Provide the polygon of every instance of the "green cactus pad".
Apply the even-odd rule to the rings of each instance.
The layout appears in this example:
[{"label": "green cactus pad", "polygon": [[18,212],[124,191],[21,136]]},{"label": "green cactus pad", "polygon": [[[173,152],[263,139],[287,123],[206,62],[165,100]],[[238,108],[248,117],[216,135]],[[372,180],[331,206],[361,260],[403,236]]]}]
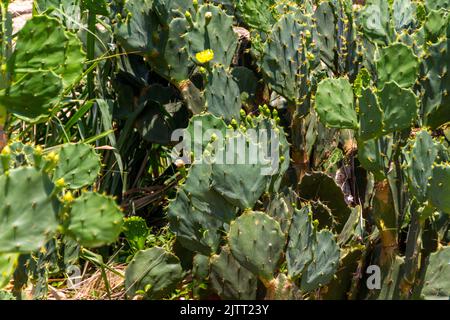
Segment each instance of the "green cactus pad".
[{"label": "green cactus pad", "polygon": [[446,0],[425,0],[425,6],[430,10],[436,10],[443,9],[450,10],[450,3]]},{"label": "green cactus pad", "polygon": [[447,300],[450,295],[450,279],[448,276],[450,273],[450,247],[443,247],[443,248],[436,252],[432,253],[429,259],[429,263],[426,274],[424,282],[424,286],[422,291],[422,295],[427,299],[433,300],[440,299]]},{"label": "green cactus pad", "polygon": [[441,36],[444,36],[449,22],[449,12],[444,10],[432,10],[428,15],[424,24],[423,28],[425,35],[426,40],[434,43],[438,41]]},{"label": "green cactus pad", "polygon": [[388,171],[390,158],[392,155],[392,141],[389,136],[376,139],[372,139],[367,141],[358,141],[358,158],[360,162],[362,167],[368,171],[374,174],[376,180],[382,180],[386,177],[385,173]]},{"label": "green cactus pad", "polygon": [[414,53],[411,47],[409,47],[401,43],[396,43],[380,49],[380,57],[377,62],[378,80],[378,84],[379,88],[383,88],[386,83],[394,81],[402,88],[409,88],[413,86],[417,79],[419,74],[419,59]]},{"label": "green cactus pad", "polygon": [[124,219],[123,232],[126,238],[134,248],[141,250],[145,249],[145,244],[148,236],[150,232],[150,230],[147,225],[145,219],[137,216],[132,216]]},{"label": "green cactus pad", "polygon": [[83,71],[83,64],[85,60],[85,54],[82,50],[82,45],[80,40],[72,33],[65,32],[63,27],[57,19],[49,17],[45,15],[36,15],[26,23],[24,27],[19,31],[16,46],[13,57],[14,70],[16,81],[21,75],[42,70],[50,70],[62,78],[65,86],[66,87],[73,83]]},{"label": "green cactus pad", "polygon": [[438,155],[438,149],[437,145],[430,134],[425,130],[416,133],[416,135],[405,148],[403,152],[406,164],[406,171],[409,181],[409,187],[419,202],[424,203],[427,198],[427,186],[432,175],[433,171],[432,167]]},{"label": "green cactus pad", "polygon": [[236,7],[238,14],[249,27],[266,32],[268,32],[276,20],[274,8],[276,2],[273,0],[237,0]]},{"label": "green cactus pad", "polygon": [[294,209],[292,208],[292,204],[288,203],[288,198],[283,196],[282,194],[275,194],[271,200],[266,210],[267,214],[276,220],[280,225],[281,229],[284,233],[288,233],[290,227]]},{"label": "green cactus pad", "polygon": [[384,113],[384,133],[388,133],[403,130],[411,127],[414,120],[416,120],[418,112],[418,99],[411,89],[404,89],[394,82],[390,82],[385,84],[384,88],[379,93],[379,99],[381,107]]},{"label": "green cactus pad", "polygon": [[383,113],[380,107],[377,96],[371,88],[361,89],[361,95],[358,99],[359,107],[360,121],[360,125],[359,138],[363,140],[369,140],[377,137],[382,135],[383,129]]},{"label": "green cactus pad", "polygon": [[285,238],[278,223],[273,219],[261,212],[247,212],[231,223],[228,238],[231,251],[233,255],[239,263],[262,279],[267,280],[271,280],[281,257],[285,243]]},{"label": "green cactus pad", "polygon": [[[266,190],[268,192],[278,192],[282,184],[283,179],[290,165],[290,145],[287,139],[287,136],[283,127],[274,120],[261,114],[257,117],[252,119],[252,124],[247,125],[247,129],[256,129],[259,135],[263,130],[267,130],[268,137],[267,140],[267,150],[263,150],[267,155],[270,158],[271,174],[270,182]],[[275,141],[276,139],[279,144],[279,150],[274,150],[276,154],[272,154],[270,149]],[[276,167],[277,163],[278,160],[278,167]]]},{"label": "green cactus pad", "polygon": [[390,23],[390,14],[389,3],[384,0],[371,0],[366,3],[365,7],[361,11],[360,21],[363,29],[364,35],[374,42],[383,45],[389,43],[392,33],[392,27]]},{"label": "green cactus pad", "polygon": [[225,13],[220,7],[210,4],[200,5],[194,17],[192,15],[192,24],[186,36],[188,44],[188,48],[191,58],[196,60],[196,54],[205,50],[210,49],[214,51],[214,57],[211,64],[221,64],[226,68],[230,65],[237,48],[238,41],[238,37],[233,28],[233,18]]},{"label": "green cactus pad", "polygon": [[83,246],[90,247],[97,247],[115,242],[122,230],[123,220],[123,215],[120,209],[112,198],[93,192],[88,192],[83,194],[75,200],[70,211],[69,217],[66,228],[67,233],[74,238]]},{"label": "green cactus pad", "polygon": [[51,71],[38,71],[36,72],[28,73],[15,82],[7,89],[0,91],[0,105],[4,106],[7,110],[23,120],[34,123],[44,121],[51,115],[53,108],[58,100],[60,94],[62,93],[63,87],[61,78]]},{"label": "green cactus pad", "polygon": [[[282,16],[278,22],[273,26],[268,40],[265,46],[264,54],[262,58],[261,68],[265,77],[272,88],[274,90],[287,99],[292,102],[297,102],[301,100],[306,93],[306,78],[308,70],[307,57],[307,47],[301,42],[305,38],[307,29],[299,20],[295,14],[287,14]],[[307,42],[310,43],[311,39]]]},{"label": "green cactus pad", "polygon": [[223,300],[253,300],[256,298],[257,286],[257,278],[249,271],[240,265],[233,256],[228,247],[223,247],[219,255],[215,255],[210,258],[210,281],[213,289]]},{"label": "green cactus pad", "polygon": [[301,289],[304,291],[309,292],[327,284],[331,281],[339,266],[340,250],[335,241],[333,233],[327,230],[323,230],[316,234],[316,240],[317,242],[313,250],[313,259],[306,269],[301,279]]},{"label": "green cactus pad", "polygon": [[79,79],[83,71],[83,67],[86,60],[86,55],[82,49],[82,45],[79,39],[76,34],[66,32],[67,41],[65,44],[65,60],[55,69],[55,73],[61,76],[63,82],[64,88],[67,88],[81,79]]},{"label": "green cactus pad", "polygon": [[138,252],[126,269],[125,274],[125,286],[127,294],[132,299],[137,293],[141,291],[145,292],[144,297],[150,299],[159,299],[163,298],[174,290],[183,277],[183,272],[178,258],[172,254],[159,247],[152,248]]},{"label": "green cactus pad", "polygon": [[428,197],[432,204],[440,210],[450,214],[450,199],[448,196],[450,193],[450,164],[446,163],[447,164],[435,164],[432,170],[432,177],[429,182],[428,193]]},{"label": "green cactus pad", "polygon": [[123,46],[126,51],[142,55],[156,72],[176,85],[178,85],[183,81],[188,79],[189,72],[193,64],[189,57],[185,35],[187,31],[187,21],[183,18],[175,18],[169,21],[163,21],[170,25],[163,27],[159,24],[160,20],[157,15],[153,10],[153,1],[149,0],[145,0],[143,4],[141,0],[131,0],[126,2],[124,8],[124,12],[128,15],[118,22],[116,33],[119,43]]},{"label": "green cactus pad", "polygon": [[7,175],[0,175],[0,253],[11,253],[15,252],[24,253],[28,253],[39,249],[51,238],[57,227],[57,222],[56,215],[58,207],[52,194],[54,188],[53,184],[46,175],[31,167],[25,167],[11,170]]},{"label": "green cactus pad", "polygon": [[413,26],[414,22],[417,18],[416,13],[417,8],[415,3],[410,0],[394,0],[392,7],[392,19],[394,23],[395,29],[397,32],[401,32],[403,30]]},{"label": "green cactus pad", "polygon": [[422,76],[421,81],[424,92],[422,99],[422,107],[421,114],[424,120],[424,125],[435,128],[450,121],[450,108],[447,106],[450,105],[450,75],[448,71],[450,68],[450,40],[445,39],[440,42],[429,47],[428,54],[424,59],[422,65]]},{"label": "green cactus pad", "polygon": [[93,184],[99,175],[101,167],[100,157],[91,146],[83,143],[77,144],[66,144],[62,146],[59,152],[59,161],[56,168],[53,179],[55,181],[63,178],[65,182],[70,189],[78,189]]},{"label": "green cactus pad", "polygon": [[192,205],[196,208],[226,223],[228,223],[235,218],[235,208],[222,197],[216,191],[211,188],[210,178],[212,174],[212,167],[207,164],[194,164],[189,171],[189,175],[183,187],[183,190],[187,195],[191,201]]},{"label": "green cactus pad", "polygon": [[[227,127],[225,122],[220,118],[208,113],[204,113],[199,115],[195,115],[190,119],[188,127],[186,129],[186,140],[183,140],[186,144],[187,147],[189,147],[195,158],[201,157],[207,146],[210,143],[211,137],[207,134],[208,130],[216,130],[221,133],[222,138],[225,138]],[[219,139],[220,137],[216,132]]]},{"label": "green cactus pad", "polygon": [[4,287],[9,283],[12,276],[17,265],[18,257],[19,259],[19,254],[15,253],[10,253],[12,254],[0,254],[0,290]]},{"label": "green cactus pad", "polygon": [[[194,14],[195,12],[192,0],[153,0],[153,8],[160,21],[161,24],[168,26],[173,19],[179,17],[183,15],[187,12]],[[204,2],[201,0],[196,3],[200,4]]]},{"label": "green cactus pad", "polygon": [[146,58],[150,63],[151,66],[156,72],[176,85],[178,85],[189,78],[189,73],[193,65],[192,61],[189,58],[187,47],[187,42],[184,37],[188,29],[188,22],[183,18],[176,18],[171,21],[168,29],[163,29],[160,31],[153,31],[158,33],[159,40],[155,42],[154,47],[151,51],[147,53]]},{"label": "green cactus pad", "polygon": [[320,58],[325,64],[331,68],[334,68],[336,62],[337,54],[337,38],[336,17],[334,12],[332,3],[328,1],[324,2],[321,2],[314,13],[314,17],[317,27],[317,45],[320,51]]},{"label": "green cactus pad", "polygon": [[125,17],[118,21],[116,35],[120,44],[129,52],[133,52],[141,54],[146,54],[150,53],[154,46],[153,41],[153,32],[158,32],[158,20],[156,15],[152,12],[153,0],[128,0],[125,4],[124,9]]},{"label": "green cactus pad", "polygon": [[310,206],[304,206],[301,210],[296,209],[293,218],[289,233],[289,238],[286,255],[287,265],[289,276],[294,279],[299,278],[303,273],[308,264],[310,264],[313,259],[313,252],[315,244],[315,230],[312,224],[312,211]]},{"label": "green cactus pad", "polygon": [[[212,164],[212,179],[211,184],[212,188],[231,203],[243,209],[252,209],[257,201],[264,192],[272,177],[263,170],[270,169],[267,164],[263,163],[259,159],[255,159],[256,155],[251,152],[254,151],[259,155],[263,154],[262,145],[247,140],[246,136],[240,132],[225,141],[222,157]],[[243,147],[241,150],[239,141],[243,141]],[[247,181],[252,181],[251,185]]]},{"label": "green cactus pad", "polygon": [[[208,256],[218,249],[221,238],[221,234],[224,223],[229,223],[235,216],[236,212],[236,208],[223,198],[221,195],[211,188],[211,179],[212,169],[208,157],[205,156],[198,161],[193,163],[189,171],[189,174],[183,187],[179,189],[175,200],[171,201],[169,205],[168,215],[171,229],[177,236],[183,246],[193,251],[201,253]],[[210,153],[210,145],[204,153]]]},{"label": "green cactus pad", "polygon": [[192,273],[194,286],[193,293],[195,299],[201,299],[205,297],[210,293],[209,286],[209,282],[210,264],[209,257],[201,254],[195,254],[193,258],[192,265],[193,263],[192,269]]},{"label": "green cactus pad", "polygon": [[328,78],[319,83],[317,91],[315,108],[319,116],[321,122],[328,127],[344,129],[358,129],[358,121],[356,112],[354,107],[352,86],[347,79],[332,79]]},{"label": "green cactus pad", "polygon": [[238,85],[226,69],[221,66],[215,66],[208,76],[207,84],[205,90],[205,97],[207,109],[210,113],[216,116],[221,117],[228,122],[234,119],[239,119],[239,114],[242,103],[240,97],[240,91]]},{"label": "green cactus pad", "polygon": [[[34,3],[34,7],[37,12],[41,14],[45,13],[46,14],[57,18],[64,23],[67,28],[71,30],[80,30],[80,25],[78,21],[80,21],[80,0],[35,0]],[[57,9],[59,10],[53,10],[53,8]]]},{"label": "green cactus pad", "polygon": [[327,291],[324,295],[324,300],[346,300],[354,296],[350,296],[352,283],[356,273],[358,272],[358,267],[360,262],[363,258],[364,250],[364,246],[356,246],[349,248],[345,249],[342,253],[338,271],[337,270],[336,275],[327,285]]},{"label": "green cactus pad", "polygon": [[231,70],[231,74],[234,80],[238,85],[240,92],[242,101],[248,104],[255,101],[258,87],[258,79],[255,74],[252,70],[246,67],[239,66],[235,67]]}]

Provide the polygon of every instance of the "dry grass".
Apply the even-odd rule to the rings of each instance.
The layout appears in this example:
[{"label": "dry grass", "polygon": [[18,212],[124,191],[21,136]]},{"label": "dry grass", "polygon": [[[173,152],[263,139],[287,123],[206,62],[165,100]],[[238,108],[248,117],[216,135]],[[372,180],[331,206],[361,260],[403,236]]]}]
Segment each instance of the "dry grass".
[{"label": "dry grass", "polygon": [[48,298],[54,300],[110,300],[108,299],[116,300],[125,299],[126,295],[124,287],[124,272],[127,265],[121,264],[116,265],[110,265],[109,267],[115,271],[105,270],[109,291],[104,278],[100,269],[96,269],[92,274],[84,274],[81,279],[81,281],[75,284],[69,284],[63,289],[58,289],[51,287]]}]

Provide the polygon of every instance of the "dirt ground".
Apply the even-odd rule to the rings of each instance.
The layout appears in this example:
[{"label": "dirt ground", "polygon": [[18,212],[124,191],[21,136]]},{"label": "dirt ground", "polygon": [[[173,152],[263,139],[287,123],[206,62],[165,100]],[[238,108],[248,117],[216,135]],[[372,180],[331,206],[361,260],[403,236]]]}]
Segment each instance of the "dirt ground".
[{"label": "dirt ground", "polygon": [[16,32],[22,28],[26,21],[31,17],[33,0],[13,0],[11,4],[9,6],[9,12],[12,14],[13,18],[13,26],[14,32]]}]

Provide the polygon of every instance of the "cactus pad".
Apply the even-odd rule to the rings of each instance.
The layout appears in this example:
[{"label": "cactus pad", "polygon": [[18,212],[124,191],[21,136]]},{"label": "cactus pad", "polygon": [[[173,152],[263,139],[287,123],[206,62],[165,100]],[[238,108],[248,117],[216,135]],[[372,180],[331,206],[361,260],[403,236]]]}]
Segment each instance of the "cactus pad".
[{"label": "cactus pad", "polygon": [[27,167],[10,170],[8,175],[0,175],[0,253],[11,253],[15,252],[26,253],[37,250],[47,242],[56,230],[57,226],[56,214],[58,207],[52,194],[54,186],[47,176],[34,168]]},{"label": "cactus pad", "polygon": [[448,196],[450,193],[450,166],[447,162],[446,164],[435,164],[433,168],[432,178],[429,182],[428,193],[428,197],[433,205],[439,209],[450,215],[450,200]]},{"label": "cactus pad", "polygon": [[247,212],[231,223],[228,238],[231,251],[233,255],[240,264],[258,276],[262,279],[271,280],[277,267],[285,244],[285,238],[278,223],[273,219],[261,212]]},{"label": "cactus pad", "polygon": [[358,129],[358,121],[356,112],[354,106],[352,87],[348,80],[341,78],[343,79],[326,79],[319,83],[317,91],[315,108],[319,116],[321,122],[328,127],[344,129]]},{"label": "cactus pad", "polygon": [[143,291],[146,298],[151,299],[161,299],[174,290],[183,277],[183,272],[178,258],[172,254],[167,252],[163,249],[158,247],[154,247],[143,251],[139,251],[128,266],[125,273],[125,286],[127,293],[130,298],[134,297],[138,292]]},{"label": "cactus pad", "polygon": [[257,278],[249,271],[240,265],[233,256],[228,247],[223,247],[219,255],[215,255],[210,258],[211,269],[210,274],[210,281],[212,287],[222,299],[229,300],[253,300],[256,298],[257,284]]},{"label": "cactus pad", "polygon": [[59,159],[54,176],[54,181],[58,180],[62,178],[64,179],[70,189],[78,189],[93,184],[99,175],[101,167],[100,157],[99,156],[92,147],[86,144],[81,143],[79,144],[67,144],[62,146],[59,152]]},{"label": "cactus pad", "polygon": [[410,88],[416,81],[419,74],[419,60],[411,48],[401,43],[396,43],[380,49],[380,58],[377,62],[377,66],[379,87],[382,88],[387,82],[395,81],[401,88]]},{"label": "cactus pad", "polygon": [[66,229],[68,234],[74,238],[82,245],[88,247],[97,247],[114,242],[122,231],[123,217],[122,213],[120,209],[112,198],[92,192],[87,192],[75,200],[70,211],[69,218]]},{"label": "cactus pad", "polygon": [[424,285],[422,293],[426,299],[447,299],[450,295],[450,280],[448,276],[450,272],[450,247],[447,246],[434,253],[431,254],[424,282]]},{"label": "cactus pad", "polygon": [[418,111],[418,99],[412,90],[399,87],[395,82],[390,82],[385,84],[384,88],[379,93],[379,99],[381,107],[384,113],[384,132],[387,133],[398,131],[405,129],[410,128],[417,117]]}]

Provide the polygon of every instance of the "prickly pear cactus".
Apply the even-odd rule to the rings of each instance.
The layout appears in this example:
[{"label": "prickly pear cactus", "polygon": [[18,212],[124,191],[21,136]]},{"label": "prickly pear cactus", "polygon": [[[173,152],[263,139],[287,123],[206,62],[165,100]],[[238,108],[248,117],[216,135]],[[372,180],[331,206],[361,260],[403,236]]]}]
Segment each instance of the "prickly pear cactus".
[{"label": "prickly pear cactus", "polygon": [[306,87],[308,71],[308,58],[312,59],[314,54],[308,52],[307,43],[311,43],[312,39],[311,32],[295,14],[286,14],[273,26],[268,40],[266,44],[261,66],[262,70],[265,75],[268,82],[273,89],[287,99],[295,103],[301,101],[307,93]]},{"label": "prickly pear cactus", "polygon": [[424,287],[422,293],[426,299],[448,299],[450,292],[450,282],[448,276],[447,277],[450,267],[449,263],[450,259],[450,247],[444,247],[436,252],[431,254],[430,259],[425,278]]},{"label": "prickly pear cactus", "polygon": [[8,253],[10,254],[1,253],[0,256],[0,289],[1,289],[6,286],[9,282],[12,275],[17,265],[17,261],[19,257],[19,254],[15,253]]},{"label": "prickly pear cactus", "polygon": [[358,98],[359,113],[360,119],[359,138],[362,140],[368,140],[373,139],[382,135],[383,129],[383,121],[384,115],[382,110],[380,106],[378,98],[373,89],[369,88],[365,88],[361,90],[361,94]]},{"label": "prickly pear cactus", "polygon": [[433,166],[438,156],[438,148],[436,143],[428,132],[424,130],[417,133],[415,137],[404,150],[405,161],[407,173],[409,180],[409,185],[418,201],[423,202],[427,201],[427,193],[429,182],[432,178],[433,172]]},{"label": "prickly pear cactus", "polygon": [[[396,43],[389,46],[382,48],[380,53],[380,57],[377,62],[378,82],[379,87],[382,88],[387,82],[395,81],[401,88],[409,88],[416,82],[419,72],[419,61],[417,57],[414,53],[411,47],[409,47],[401,43]],[[403,62],[399,65],[398,61],[402,61]]]},{"label": "prickly pear cactus", "polygon": [[443,164],[434,164],[433,166],[431,179],[429,179],[428,196],[432,204],[439,209],[447,213],[450,213],[450,202],[447,196],[446,196],[450,190],[450,165],[447,163]]},{"label": "prickly pear cactus", "polygon": [[306,268],[302,277],[300,286],[303,291],[311,291],[329,283],[336,272],[339,265],[340,251],[334,239],[334,234],[327,230],[323,230],[317,233],[316,238],[317,242],[313,250],[313,258]]},{"label": "prickly pear cactus", "polygon": [[240,97],[240,91],[238,85],[227,71],[221,66],[214,66],[208,75],[207,84],[205,90],[205,95],[206,107],[209,113],[221,117],[229,123],[232,119],[239,119],[239,113],[242,103]]},{"label": "prickly pear cactus", "polygon": [[396,82],[390,82],[385,84],[383,88],[379,93],[380,105],[384,114],[384,133],[388,133],[402,130],[411,127],[416,119],[418,112],[418,99],[411,89],[407,89],[401,88]]},{"label": "prickly pear cactus", "polygon": [[233,222],[231,223],[228,237],[231,251],[233,255],[240,264],[258,276],[263,280],[271,280],[277,267],[285,244],[285,237],[280,228],[279,224],[274,220],[262,212],[254,212],[250,211],[245,213]]},{"label": "prickly pear cactus", "polygon": [[183,272],[178,258],[172,254],[159,247],[154,247],[143,251],[139,251],[133,259],[126,270],[125,277],[125,286],[128,296],[132,298],[138,293],[149,299],[159,299],[164,297],[172,291],[183,277]]},{"label": "prickly pear cactus", "polygon": [[77,240],[81,245],[88,247],[97,247],[111,243],[115,241],[122,230],[123,216],[119,208],[115,203],[114,199],[97,193],[88,192],[83,194],[73,202],[70,211],[69,218],[67,222],[67,233]]},{"label": "prickly pear cactus", "polygon": [[257,284],[257,279],[255,275],[239,264],[239,263],[233,256],[228,247],[222,247],[220,254],[212,256],[210,259],[211,268],[210,275],[210,281],[212,287],[222,299],[229,300],[253,300],[256,298]]},{"label": "prickly pear cactus", "polygon": [[47,175],[30,166],[11,170],[7,175],[0,175],[0,253],[27,253],[37,250],[45,244],[53,235],[56,231],[58,224],[57,218],[58,206],[54,193],[55,187]]},{"label": "prickly pear cactus", "polygon": [[359,125],[358,122],[357,114],[354,107],[354,100],[352,87],[348,80],[344,79],[324,79],[318,86],[316,98],[316,104],[315,108],[319,116],[321,122],[328,127],[346,129],[357,129]]},{"label": "prickly pear cactus", "polygon": [[78,189],[93,184],[100,173],[101,165],[99,156],[92,147],[86,144],[67,144],[62,146],[58,153],[59,159],[54,175],[54,182],[63,178],[69,189]]},{"label": "prickly pear cactus", "polygon": [[5,106],[8,111],[29,122],[37,122],[45,120],[59,107],[58,103],[63,90],[71,87],[78,79],[83,70],[83,65],[86,58],[82,48],[81,41],[73,34],[66,31],[59,20],[43,15],[36,15],[26,23],[23,29],[19,30],[16,46],[13,54],[8,62],[9,71],[12,75],[12,80],[6,89],[0,92],[0,104]]},{"label": "prickly pear cactus", "polygon": [[448,105],[450,98],[450,76],[448,72],[450,65],[450,47],[449,49],[450,40],[444,39],[436,44],[434,44],[428,49],[428,53],[422,62],[421,82],[425,92],[422,97],[421,115],[424,119],[424,124],[433,128],[435,128],[449,121],[450,117],[450,113],[445,106]]},{"label": "prickly pear cactus", "polygon": [[312,217],[311,207],[306,206],[294,213],[292,224],[289,233],[289,240],[286,254],[289,276],[292,278],[299,278],[303,273],[306,267],[313,259],[313,251],[315,243],[315,230],[311,221]]},{"label": "prickly pear cactus", "polygon": [[224,10],[217,6],[209,4],[205,4],[199,6],[195,13],[189,17],[185,17],[188,21],[189,25],[188,31],[186,35],[190,57],[196,60],[197,63],[203,63],[198,58],[197,54],[209,50],[213,50],[214,55],[210,61],[213,64],[220,64],[226,67],[230,66],[232,60],[237,48],[238,41],[238,37],[233,28],[233,18],[225,13]]}]

